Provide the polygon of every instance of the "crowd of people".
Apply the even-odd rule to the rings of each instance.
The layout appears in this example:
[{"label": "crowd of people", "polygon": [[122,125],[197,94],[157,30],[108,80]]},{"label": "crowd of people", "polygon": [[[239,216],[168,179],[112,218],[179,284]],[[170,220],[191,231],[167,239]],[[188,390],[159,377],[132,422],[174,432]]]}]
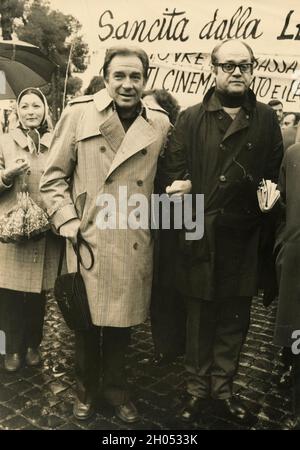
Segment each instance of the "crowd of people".
[{"label": "crowd of people", "polygon": [[[298,268],[300,261],[297,185],[300,149],[297,133],[297,114],[283,114],[282,102],[272,101],[267,105],[259,102],[250,87],[255,57],[252,48],[239,40],[227,40],[216,46],[211,53],[211,68],[216,82],[200,103],[181,111],[174,97],[164,90],[145,91],[149,66],[148,55],[141,48],[113,47],[106,51],[103,67],[103,77],[95,77],[84,95],[69,102],[54,130],[49,129],[47,101],[39,89],[27,88],[17,97],[17,125],[0,138],[0,216],[15,206],[17,194],[25,188],[36,203],[47,212],[52,229],[26,242],[0,243],[2,270],[0,274],[0,328],[6,332],[5,370],[16,373],[24,363],[33,367],[42,364],[39,348],[42,338],[46,291],[52,288],[56,277],[61,246],[66,246],[67,272],[75,272],[77,267],[76,247],[83,238],[94,257],[93,267],[85,263],[90,255],[80,246],[81,272],[86,288],[92,324],[87,330],[75,329],[75,366],[77,385],[73,414],[79,420],[85,420],[94,415],[99,389],[116,414],[125,423],[136,423],[140,417],[126,379],[125,359],[129,344],[131,327],[144,322],[150,314],[155,353],[153,364],[163,365],[184,353],[186,370],[186,398],[177,416],[185,423],[194,422],[208,401],[226,416],[245,425],[254,419],[247,408],[233,393],[233,382],[238,369],[240,353],[248,331],[252,299],[262,288],[267,304],[278,296],[278,312],[273,342],[285,349],[292,369],[294,404],[288,427],[300,430],[300,358],[291,351],[294,331],[300,329]],[[196,218],[197,194],[204,194],[204,236],[197,240],[186,240],[186,228],[178,229],[172,221],[169,229],[155,230],[138,222],[144,212],[133,207],[132,198],[145,198],[149,216],[152,193],[167,194],[176,203],[186,201],[188,194],[192,197],[193,214]],[[257,189],[263,179],[278,183],[280,198],[271,210],[262,211],[257,201]],[[114,199],[115,210],[109,210],[107,204],[110,198]],[[124,217],[123,201],[128,201],[128,216]],[[126,200],[118,195],[126,187]],[[136,226],[128,226],[133,215]],[[113,225],[106,226],[113,215]]]}]

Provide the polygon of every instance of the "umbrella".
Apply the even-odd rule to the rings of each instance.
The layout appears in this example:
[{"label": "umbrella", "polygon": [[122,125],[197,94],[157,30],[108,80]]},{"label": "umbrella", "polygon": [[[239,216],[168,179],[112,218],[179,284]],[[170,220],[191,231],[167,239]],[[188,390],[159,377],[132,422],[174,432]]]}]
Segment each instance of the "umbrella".
[{"label": "umbrella", "polygon": [[8,99],[17,97],[20,92],[25,88],[31,86],[36,87],[40,87],[50,82],[53,71],[57,66],[42,53],[39,48],[25,42],[19,41],[6,41],[0,40],[0,99]]}]

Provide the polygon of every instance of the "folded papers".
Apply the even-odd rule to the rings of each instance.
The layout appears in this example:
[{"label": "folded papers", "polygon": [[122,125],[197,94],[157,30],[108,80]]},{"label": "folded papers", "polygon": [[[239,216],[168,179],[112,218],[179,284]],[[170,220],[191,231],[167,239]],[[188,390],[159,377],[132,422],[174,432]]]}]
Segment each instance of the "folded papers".
[{"label": "folded papers", "polygon": [[280,192],[277,188],[277,184],[272,182],[271,180],[266,180],[262,179],[260,183],[257,191],[257,195],[259,206],[262,212],[266,212],[272,209],[275,203],[276,203],[280,196]]}]

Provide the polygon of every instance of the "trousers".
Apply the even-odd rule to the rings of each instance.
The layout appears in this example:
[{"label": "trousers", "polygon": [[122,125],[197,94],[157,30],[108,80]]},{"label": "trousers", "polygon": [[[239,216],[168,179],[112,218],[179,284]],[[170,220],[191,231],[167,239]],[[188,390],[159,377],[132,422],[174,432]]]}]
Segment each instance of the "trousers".
[{"label": "trousers", "polygon": [[130,328],[106,327],[93,326],[91,330],[85,331],[75,331],[75,370],[77,382],[77,395],[81,402],[93,401],[98,393],[100,382],[100,377],[102,373],[102,389],[104,398],[112,405],[115,406],[125,403],[129,400],[129,392],[126,378],[125,363],[126,354],[130,343]]},{"label": "trousers", "polygon": [[1,314],[0,328],[5,332],[6,344],[5,348],[7,353],[22,353],[26,352],[27,348],[38,348],[42,340],[43,334],[43,328],[45,312],[46,298],[45,292],[39,293],[32,293],[22,292],[5,289],[0,289],[0,316]]},{"label": "trousers", "polygon": [[206,301],[196,298],[187,298],[187,323],[186,368],[188,372],[187,387],[189,394],[201,398],[227,399],[232,396],[233,379],[237,371],[241,349],[247,334],[250,318],[251,297],[235,297],[213,301]]}]

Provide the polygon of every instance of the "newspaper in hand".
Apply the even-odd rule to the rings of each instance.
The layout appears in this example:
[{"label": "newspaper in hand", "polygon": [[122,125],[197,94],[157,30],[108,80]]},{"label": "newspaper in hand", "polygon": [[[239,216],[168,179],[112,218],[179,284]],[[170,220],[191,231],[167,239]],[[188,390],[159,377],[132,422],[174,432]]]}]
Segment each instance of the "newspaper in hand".
[{"label": "newspaper in hand", "polygon": [[271,210],[279,198],[280,196],[280,192],[277,188],[277,184],[272,182],[271,180],[265,180],[263,178],[259,185],[257,192],[257,194],[259,206],[262,212],[266,212]]}]

